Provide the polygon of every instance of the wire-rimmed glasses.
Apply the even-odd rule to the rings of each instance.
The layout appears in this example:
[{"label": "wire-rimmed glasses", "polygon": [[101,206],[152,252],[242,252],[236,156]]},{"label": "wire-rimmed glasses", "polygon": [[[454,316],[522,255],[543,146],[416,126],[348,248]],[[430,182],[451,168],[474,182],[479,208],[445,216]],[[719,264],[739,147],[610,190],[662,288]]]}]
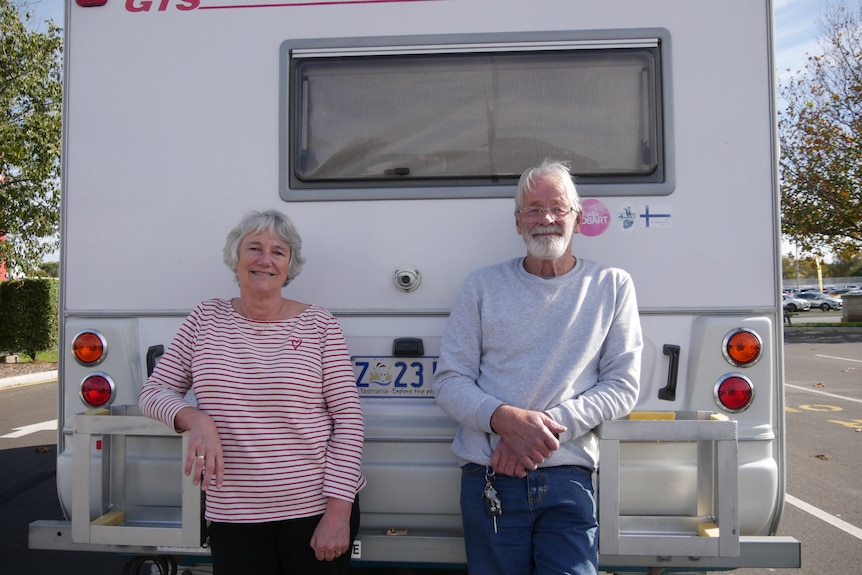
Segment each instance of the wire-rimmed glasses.
[{"label": "wire-rimmed glasses", "polygon": [[569,216],[575,209],[571,207],[561,206],[554,206],[547,208],[536,206],[529,207],[518,210],[518,213],[526,219],[533,220],[538,220],[542,218],[546,212],[552,216],[554,220],[562,220]]}]

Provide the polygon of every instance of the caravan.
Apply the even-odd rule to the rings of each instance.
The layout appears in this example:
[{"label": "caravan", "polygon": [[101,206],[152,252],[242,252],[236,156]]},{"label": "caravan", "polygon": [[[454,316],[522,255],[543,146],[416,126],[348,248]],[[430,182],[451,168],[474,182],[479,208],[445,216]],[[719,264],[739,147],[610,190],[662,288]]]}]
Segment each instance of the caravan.
[{"label": "caravan", "polygon": [[509,0],[67,0],[64,93],[60,397],[57,488],[67,520],[31,524],[30,547],[158,555],[205,573],[208,556],[199,494],[182,475],[182,436],[138,414],[137,393],[183,319],[200,300],[234,295],[236,287],[219,254],[226,232],[247,210],[275,208],[288,214],[300,229],[308,262],[288,297],[325,306],[338,317],[349,342],[366,423],[362,526],[352,555],[356,565],[458,566],[465,563],[458,498],[460,472],[450,447],[456,426],[436,407],[430,385],[443,327],[458,289],[469,271],[524,253],[511,224],[516,177],[527,167],[549,157],[571,163],[586,210],[586,221],[575,241],[578,255],[628,270],[635,281],[645,342],[638,419],[612,422],[601,429],[602,465],[599,475],[601,569],[620,573],[667,568],[698,571],[744,567],[794,567],[799,565],[799,542],[777,535],[785,489],[782,318],[771,0],[603,0],[524,2]]}]

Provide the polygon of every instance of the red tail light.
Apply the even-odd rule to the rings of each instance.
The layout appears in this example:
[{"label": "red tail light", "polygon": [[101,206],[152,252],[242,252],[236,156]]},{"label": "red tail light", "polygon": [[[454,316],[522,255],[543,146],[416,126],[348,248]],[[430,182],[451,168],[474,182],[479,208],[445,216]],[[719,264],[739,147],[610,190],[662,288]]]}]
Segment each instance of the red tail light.
[{"label": "red tail light", "polygon": [[109,403],[113,398],[115,390],[114,383],[108,375],[103,373],[97,372],[88,375],[82,382],[80,388],[80,396],[83,401],[92,407],[102,407]]},{"label": "red tail light", "polygon": [[738,412],[745,410],[752,402],[754,395],[754,387],[750,380],[746,377],[738,374],[727,374],[720,379],[716,384],[714,394],[716,403],[727,411]]},{"label": "red tail light", "polygon": [[104,358],[107,352],[107,343],[103,335],[96,331],[84,331],[75,336],[72,343],[72,353],[78,362],[84,365],[95,365],[101,362]]}]

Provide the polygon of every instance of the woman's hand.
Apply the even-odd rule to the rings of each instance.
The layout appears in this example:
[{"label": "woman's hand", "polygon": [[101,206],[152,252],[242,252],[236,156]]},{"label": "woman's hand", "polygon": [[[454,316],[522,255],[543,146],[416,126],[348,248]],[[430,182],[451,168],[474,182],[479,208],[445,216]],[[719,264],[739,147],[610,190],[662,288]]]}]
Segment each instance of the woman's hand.
[{"label": "woman's hand", "polygon": [[174,422],[176,428],[185,431],[189,434],[188,448],[184,468],[185,475],[192,475],[194,485],[200,484],[203,492],[214,482],[217,487],[221,487],[224,473],[224,465],[222,449],[217,429],[214,423],[209,415],[193,407],[186,407],[179,411]]},{"label": "woman's hand", "polygon": [[350,519],[352,508],[352,502],[329,498],[326,511],[317,526],[310,542],[310,546],[314,549],[316,558],[320,561],[331,561],[350,551]]}]

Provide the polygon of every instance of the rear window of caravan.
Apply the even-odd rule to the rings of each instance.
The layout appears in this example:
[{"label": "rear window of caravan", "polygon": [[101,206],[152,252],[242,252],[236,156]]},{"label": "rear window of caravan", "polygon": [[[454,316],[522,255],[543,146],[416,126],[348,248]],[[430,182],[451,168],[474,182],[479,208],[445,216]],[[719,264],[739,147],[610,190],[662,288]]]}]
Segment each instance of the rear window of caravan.
[{"label": "rear window of caravan", "polygon": [[282,197],[286,200],[511,196],[511,189],[522,171],[546,158],[568,161],[584,194],[591,195],[632,194],[670,192],[663,107],[661,41],[660,37],[631,39],[522,41],[469,43],[452,41],[406,46],[282,47]]}]

